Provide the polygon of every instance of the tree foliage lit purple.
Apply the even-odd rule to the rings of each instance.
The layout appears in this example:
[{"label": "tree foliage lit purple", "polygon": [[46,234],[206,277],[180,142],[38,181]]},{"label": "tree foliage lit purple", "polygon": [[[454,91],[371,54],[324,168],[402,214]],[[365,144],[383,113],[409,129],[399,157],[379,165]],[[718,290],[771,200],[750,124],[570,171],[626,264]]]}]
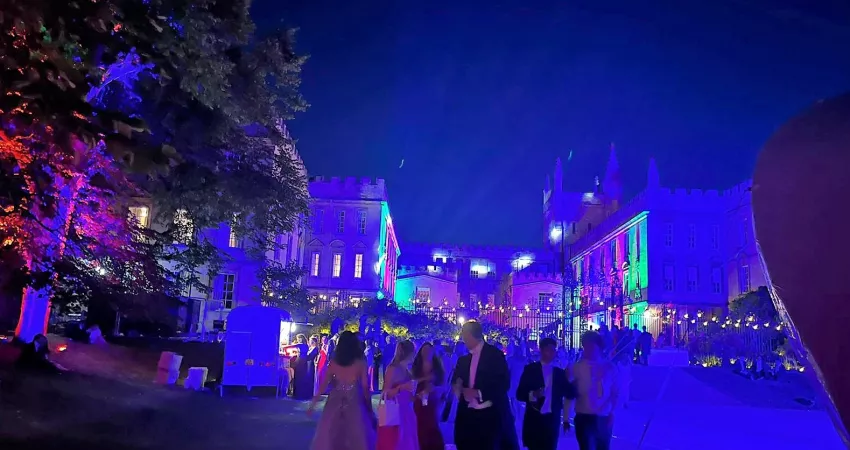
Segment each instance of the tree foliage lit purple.
[{"label": "tree foliage lit purple", "polygon": [[[0,74],[4,93],[0,103],[0,251],[9,265],[22,264],[26,287],[17,335],[27,340],[43,330],[49,302],[60,300],[55,293],[78,292],[67,279],[114,286],[111,294],[138,299],[154,294],[173,295],[188,283],[203,291],[197,271],[218,268],[227,258],[206,239],[203,231],[229,223],[245,240],[248,252],[260,258],[277,245],[275,235],[288,231],[306,210],[307,195],[303,169],[291,154],[293,144],[282,123],[307,106],[298,92],[303,57],[294,55],[292,33],[284,30],[263,38],[256,37],[246,1],[86,0],[65,3],[46,0],[8,0],[0,6],[1,49],[4,62]],[[154,228],[141,229],[127,219],[128,207],[142,200],[152,207]],[[298,268],[265,272],[294,280]],[[189,222],[192,239],[182,239]]]}]

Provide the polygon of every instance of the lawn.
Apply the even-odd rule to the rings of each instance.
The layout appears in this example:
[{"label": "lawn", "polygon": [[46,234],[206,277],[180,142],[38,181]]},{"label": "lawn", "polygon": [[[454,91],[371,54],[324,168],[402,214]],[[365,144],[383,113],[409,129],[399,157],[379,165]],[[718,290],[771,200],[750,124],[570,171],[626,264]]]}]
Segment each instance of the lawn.
[{"label": "lawn", "polygon": [[[115,346],[97,347],[68,342],[68,351],[54,354],[54,359],[74,372],[53,376],[36,376],[17,373],[9,366],[16,353],[9,345],[0,345],[0,449],[160,449],[211,449],[222,448],[245,449],[308,449],[315,421],[307,417],[304,403],[283,399],[228,396],[223,399],[212,393],[188,392],[179,387],[163,388],[152,383],[158,354],[147,350]],[[51,337],[51,346],[61,344],[59,339]]]}]

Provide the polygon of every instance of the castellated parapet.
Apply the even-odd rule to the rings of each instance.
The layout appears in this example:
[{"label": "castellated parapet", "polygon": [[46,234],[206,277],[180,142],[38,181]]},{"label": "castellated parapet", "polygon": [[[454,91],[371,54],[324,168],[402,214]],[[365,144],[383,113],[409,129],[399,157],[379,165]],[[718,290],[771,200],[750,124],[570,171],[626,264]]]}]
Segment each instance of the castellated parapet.
[{"label": "castellated parapet", "polygon": [[426,275],[450,281],[456,282],[458,277],[457,266],[452,262],[446,263],[437,263],[425,266],[426,265],[402,265],[398,266],[398,277],[402,278]]},{"label": "castellated parapet", "polygon": [[346,200],[363,200],[384,201],[388,201],[385,179],[379,179],[347,177],[348,178],[315,176],[309,178],[308,188],[311,198]]},{"label": "castellated parapet", "polygon": [[447,261],[453,259],[498,258],[509,259],[516,256],[529,255],[537,255],[541,253],[540,249],[532,249],[523,247],[511,246],[493,246],[457,245],[436,243],[432,244],[424,243],[404,243],[404,247],[406,255],[426,255],[429,259],[434,257],[445,258]]},{"label": "castellated parapet", "polygon": [[562,280],[561,274],[549,272],[539,272],[526,269],[522,271],[514,273],[512,276],[512,284],[515,285],[539,282],[548,282],[561,284]]}]

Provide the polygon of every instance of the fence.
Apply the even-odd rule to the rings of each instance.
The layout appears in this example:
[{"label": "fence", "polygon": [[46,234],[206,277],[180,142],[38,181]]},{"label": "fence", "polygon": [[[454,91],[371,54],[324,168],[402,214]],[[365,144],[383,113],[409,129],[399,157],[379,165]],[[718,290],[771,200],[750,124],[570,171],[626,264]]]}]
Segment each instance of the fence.
[{"label": "fence", "polygon": [[[629,328],[647,329],[656,339],[656,346],[686,348],[696,358],[712,357],[729,359],[772,354],[783,338],[782,333],[765,332],[764,327],[773,328],[778,324],[758,324],[746,321],[737,323],[728,319],[720,319],[720,309],[700,309],[693,307],[648,310],[632,313],[627,306],[622,317],[624,325]],[[601,311],[587,314],[584,321],[577,315],[566,321],[560,311],[553,310],[522,308],[502,308],[491,306],[480,308],[455,308],[448,306],[433,307],[426,303],[414,302],[412,312],[426,317],[430,320],[443,321],[460,325],[465,321],[473,319],[524,335],[533,341],[542,336],[555,337],[568,348],[578,348],[582,331],[589,327],[594,329],[611,320],[610,311]],[[311,314],[320,314],[343,308],[360,306],[365,299],[340,295],[336,296],[316,296],[311,299]]]}]

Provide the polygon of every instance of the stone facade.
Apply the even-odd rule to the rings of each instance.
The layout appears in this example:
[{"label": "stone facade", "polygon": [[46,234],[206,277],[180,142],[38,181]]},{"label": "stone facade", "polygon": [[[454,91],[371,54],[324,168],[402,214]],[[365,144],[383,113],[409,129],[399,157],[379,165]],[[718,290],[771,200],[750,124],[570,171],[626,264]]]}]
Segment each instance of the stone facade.
[{"label": "stone facade", "polygon": [[384,180],[312,177],[308,183],[311,200],[309,226],[305,233],[304,246],[304,266],[306,273],[302,283],[314,301],[322,307],[338,307],[342,305],[355,304],[366,298],[394,298],[397,271],[397,262],[400,252],[389,210],[386,186]]},{"label": "stone facade", "polygon": [[[749,183],[744,183],[727,190],[670,189],[662,186],[655,162],[650,160],[646,188],[627,203],[621,203],[618,167],[613,147],[603,183],[598,181],[593,192],[581,194],[563,193],[558,183],[544,192],[544,213],[545,239],[553,250],[562,249],[564,257],[569,260],[575,290],[571,291],[572,311],[592,326],[606,323],[645,326],[656,335],[667,329],[672,339],[702,311],[708,314],[720,313],[728,304],[729,299],[765,283],[752,234]],[[555,180],[559,180],[560,164],[556,164]],[[573,328],[580,329],[578,319]]]},{"label": "stone facade", "polygon": [[[667,329],[669,337],[682,333],[700,312],[711,314],[722,312],[730,299],[766,283],[753,235],[749,181],[724,191],[664,188],[654,161],[650,161],[645,189],[625,203],[619,165],[612,145],[604,177],[597,177],[588,192],[564,192],[562,166],[558,160],[552,182],[548,177],[543,195],[543,245],[536,249],[428,244],[406,244],[398,281],[396,301],[404,307],[426,312],[443,308],[462,314],[478,314],[483,320],[493,316],[503,323],[542,328],[553,313],[574,316],[573,331],[580,332],[582,323],[596,327],[603,323],[645,326],[656,335]],[[528,319],[536,314],[544,318],[533,323]],[[503,314],[511,314],[508,322]]]}]

